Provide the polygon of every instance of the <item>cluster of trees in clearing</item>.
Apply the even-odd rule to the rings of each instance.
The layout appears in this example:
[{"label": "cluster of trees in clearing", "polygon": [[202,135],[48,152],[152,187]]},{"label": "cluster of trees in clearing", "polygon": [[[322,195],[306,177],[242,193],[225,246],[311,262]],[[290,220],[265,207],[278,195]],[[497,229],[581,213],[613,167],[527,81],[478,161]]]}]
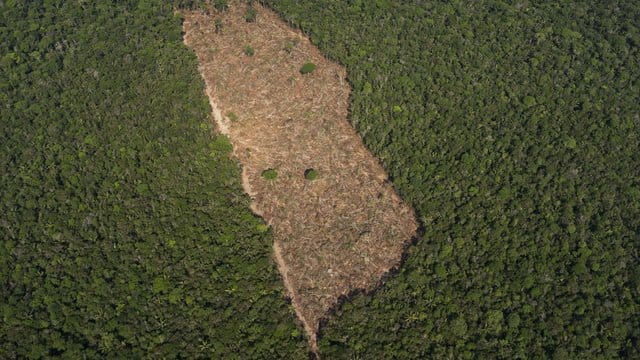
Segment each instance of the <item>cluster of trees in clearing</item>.
[{"label": "cluster of trees in clearing", "polygon": [[640,357],[640,4],[636,1],[585,2],[527,1],[364,1],[269,0],[269,4],[290,23],[303,29],[326,55],[346,65],[353,88],[351,120],[369,148],[382,160],[400,194],[415,207],[424,232],[411,249],[399,273],[373,294],[357,296],[340,307],[322,331],[320,350],[327,358],[583,358]]},{"label": "cluster of trees in clearing", "polygon": [[[640,109],[640,4],[634,1],[586,2],[367,0],[265,0],[292,25],[299,27],[330,57],[346,65],[353,88],[351,120],[369,148],[380,158],[401,195],[416,208],[423,230],[399,271],[374,293],[357,295],[339,307],[321,331],[320,352],[326,358],[600,358],[637,357],[640,352]],[[106,2],[48,0],[4,0],[0,7],[0,358],[83,357],[117,357],[307,358],[306,340],[283,296],[281,281],[270,258],[271,240],[267,226],[251,214],[240,186],[238,165],[229,159],[230,144],[226,138],[212,136],[208,105],[194,55],[181,44],[181,20],[174,7],[202,7],[223,12],[227,1],[153,0]]]},{"label": "cluster of trees in clearing", "polygon": [[251,214],[242,190],[238,165],[229,158],[230,144],[225,137],[213,137],[209,106],[194,56],[181,42],[181,19],[174,15],[174,5],[157,1],[130,1],[0,0],[0,359],[56,357],[77,358],[305,358],[308,352],[305,337],[285,299],[280,277],[270,257],[272,240],[265,224]]}]

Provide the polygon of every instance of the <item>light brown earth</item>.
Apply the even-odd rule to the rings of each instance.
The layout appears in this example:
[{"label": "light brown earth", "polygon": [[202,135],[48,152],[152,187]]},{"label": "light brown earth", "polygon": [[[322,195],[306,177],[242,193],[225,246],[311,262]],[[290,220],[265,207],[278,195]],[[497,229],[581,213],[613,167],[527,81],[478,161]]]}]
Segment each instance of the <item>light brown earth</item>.
[{"label": "light brown earth", "polygon": [[[370,154],[348,121],[349,88],[344,68],[324,58],[305,36],[289,27],[273,12],[255,4],[258,14],[255,22],[249,23],[244,20],[246,5],[232,1],[230,8],[221,13],[184,12],[185,42],[197,55],[218,130],[230,138],[243,169],[243,184],[252,201],[252,209],[272,227],[274,238],[274,256],[293,306],[307,333],[312,351],[316,352],[316,340],[319,323],[337,303],[338,299],[356,289],[369,290],[378,284],[382,276],[399,263],[404,249],[414,235],[417,227],[412,209],[401,200],[387,181],[387,175],[376,159]],[[312,62],[318,66],[312,74],[303,75],[298,71],[305,62]],[[311,168],[318,170],[319,178],[312,181],[304,179],[305,170]],[[266,180],[261,175],[265,169],[275,169],[278,173],[276,180]],[[249,57],[244,52],[246,45],[254,48],[255,54]],[[215,19],[222,20],[222,30],[216,33]]]}]

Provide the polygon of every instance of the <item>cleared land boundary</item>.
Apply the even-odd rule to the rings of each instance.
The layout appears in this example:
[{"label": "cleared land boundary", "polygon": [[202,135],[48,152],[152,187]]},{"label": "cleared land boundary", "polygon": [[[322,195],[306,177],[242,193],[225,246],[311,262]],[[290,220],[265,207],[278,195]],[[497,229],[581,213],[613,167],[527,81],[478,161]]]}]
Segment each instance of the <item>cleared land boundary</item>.
[{"label": "cleared land boundary", "polygon": [[[312,351],[317,353],[316,341],[319,324],[340,298],[357,289],[369,290],[378,284],[382,276],[398,264],[405,248],[415,234],[417,227],[413,210],[402,201],[389,183],[384,170],[363,144],[361,139],[348,122],[349,89],[344,68],[326,59],[302,33],[293,30],[273,12],[256,4],[257,15],[253,23],[246,20],[247,6],[233,1],[225,12],[184,12],[185,43],[197,54],[218,130],[230,138],[236,156],[243,166],[243,184],[252,201],[252,210],[272,226],[274,237],[274,256],[295,310],[307,333]],[[314,63],[317,69],[304,75],[300,70],[305,63]]]}]

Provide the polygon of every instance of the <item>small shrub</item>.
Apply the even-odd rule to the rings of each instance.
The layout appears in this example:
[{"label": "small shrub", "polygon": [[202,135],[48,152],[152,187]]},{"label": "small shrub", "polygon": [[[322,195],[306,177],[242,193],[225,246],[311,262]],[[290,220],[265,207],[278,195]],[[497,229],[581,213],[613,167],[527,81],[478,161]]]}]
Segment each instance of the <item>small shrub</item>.
[{"label": "small shrub", "polygon": [[317,179],[319,175],[319,173],[314,169],[310,168],[310,169],[305,170],[304,174],[305,178],[306,179],[311,181]]},{"label": "small shrub", "polygon": [[215,33],[222,33],[223,23],[222,19],[218,18],[217,17],[214,21],[215,31]]},{"label": "small shrub", "polygon": [[257,12],[255,8],[251,6],[249,7],[248,7],[244,15],[246,22],[255,22],[257,16]]},{"label": "small shrub", "polygon": [[278,174],[276,170],[274,169],[266,169],[268,170],[264,170],[261,175],[264,179],[269,180],[273,180],[277,178]]},{"label": "small shrub", "polygon": [[244,50],[245,55],[249,56],[253,56],[255,53],[255,52],[254,48],[249,45],[245,47]]},{"label": "small shrub", "polygon": [[231,122],[234,122],[238,120],[238,115],[233,112],[229,112],[226,114],[228,118]]},{"label": "small shrub", "polygon": [[284,50],[288,53],[291,53],[295,47],[299,44],[300,40],[299,38],[295,37],[296,38],[291,38],[287,39],[284,46]]},{"label": "small shrub", "polygon": [[312,72],[316,69],[316,65],[310,62],[306,63],[301,67],[300,72],[302,74],[307,74]]}]

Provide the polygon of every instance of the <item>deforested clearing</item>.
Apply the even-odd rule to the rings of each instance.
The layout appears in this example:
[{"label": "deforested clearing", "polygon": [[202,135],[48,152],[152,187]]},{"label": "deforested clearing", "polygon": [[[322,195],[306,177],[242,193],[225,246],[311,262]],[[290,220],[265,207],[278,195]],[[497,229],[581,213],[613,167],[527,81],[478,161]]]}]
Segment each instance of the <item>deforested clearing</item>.
[{"label": "deforested clearing", "polygon": [[256,4],[257,17],[248,21],[246,4],[232,2],[224,12],[184,12],[185,43],[196,52],[218,129],[230,138],[235,155],[242,164],[244,188],[251,197],[253,211],[264,218],[273,229],[275,258],[297,314],[309,336],[310,345],[314,351],[319,323],[336,304],[339,298],[357,289],[369,290],[377,284],[383,275],[399,263],[402,253],[417,229],[414,213],[397,195],[388,181],[385,171],[365,147],[358,135],[348,122],[349,88],[344,68],[328,60],[298,31],[294,31],[273,12]]}]

